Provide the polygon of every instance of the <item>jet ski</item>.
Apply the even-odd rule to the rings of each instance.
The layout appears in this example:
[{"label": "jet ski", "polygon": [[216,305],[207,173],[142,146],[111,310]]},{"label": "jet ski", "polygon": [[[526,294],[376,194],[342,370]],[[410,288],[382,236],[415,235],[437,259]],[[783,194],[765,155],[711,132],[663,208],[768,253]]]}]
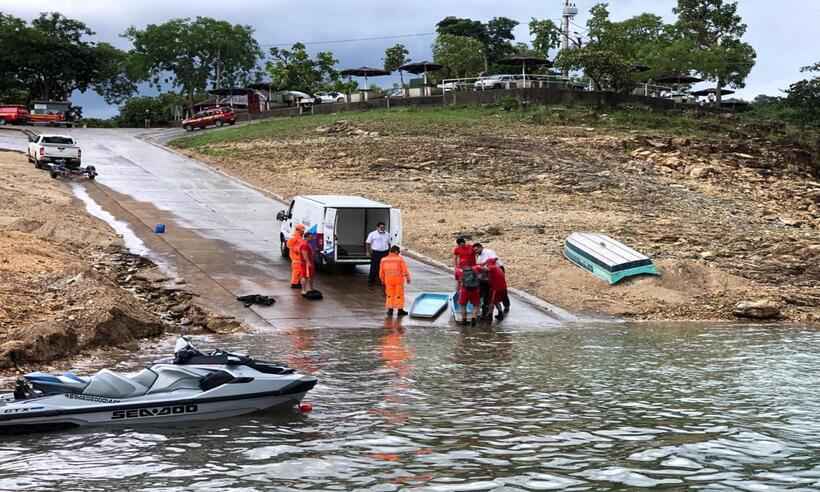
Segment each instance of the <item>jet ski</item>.
[{"label": "jet ski", "polygon": [[91,377],[81,377],[69,372],[61,375],[53,375],[34,372],[18,378],[13,393],[0,394],[0,433],[55,430],[90,425],[183,424],[191,421],[231,417],[271,408],[297,405],[318,381],[315,377],[298,374],[286,365],[256,360],[247,356],[217,350],[207,354],[196,349],[187,338],[181,337],[176,342],[174,358],[159,361],[135,374],[123,374],[106,369],[101,370]]}]

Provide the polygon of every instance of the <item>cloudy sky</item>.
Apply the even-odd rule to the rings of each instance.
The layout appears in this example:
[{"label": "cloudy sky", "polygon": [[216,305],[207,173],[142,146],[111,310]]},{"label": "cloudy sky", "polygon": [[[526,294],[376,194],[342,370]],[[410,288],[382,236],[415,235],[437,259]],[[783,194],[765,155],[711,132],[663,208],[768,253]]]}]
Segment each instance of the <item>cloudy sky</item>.
[{"label": "cloudy sky", "polygon": [[[438,21],[448,15],[486,20],[496,16],[510,17],[523,23],[516,31],[517,41],[528,42],[527,22],[533,17],[560,20],[563,0],[478,0],[445,2],[429,0],[376,1],[370,0],[325,1],[313,0],[140,0],[136,1],[100,0],[0,0],[0,11],[30,20],[43,11],[56,11],[84,21],[97,33],[97,38],[127,49],[128,42],[118,36],[130,25],[140,27],[178,17],[208,16],[253,26],[258,42],[265,48],[275,45],[289,45],[297,41],[308,42],[311,50],[332,50],[340,62],[341,68],[365,65],[380,66],[384,49],[398,42],[405,44],[414,60],[431,59],[432,34]],[[739,0],[740,12],[749,28],[745,39],[758,51],[758,62],[740,96],[749,99],[759,94],[777,95],[781,89],[801,78],[799,67],[820,61],[816,31],[820,22],[820,0]],[[661,15],[672,22],[675,0],[609,0],[613,20],[619,20],[647,11]],[[108,117],[116,113],[116,108],[109,107],[95,94],[76,95],[73,102],[83,106],[86,116]],[[582,35],[589,9],[598,0],[575,0],[581,12],[575,22],[577,31]],[[401,38],[346,42],[337,41],[401,35],[415,35]],[[394,81],[383,77],[378,83],[388,86]]]}]

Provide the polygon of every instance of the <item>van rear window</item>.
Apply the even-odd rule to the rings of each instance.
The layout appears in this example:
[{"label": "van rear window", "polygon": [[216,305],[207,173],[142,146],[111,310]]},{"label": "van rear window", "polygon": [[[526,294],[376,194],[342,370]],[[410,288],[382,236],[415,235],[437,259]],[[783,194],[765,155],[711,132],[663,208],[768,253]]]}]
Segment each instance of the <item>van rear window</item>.
[{"label": "van rear window", "polygon": [[72,138],[64,137],[52,136],[48,136],[43,138],[43,143],[50,144],[54,144],[71,145],[74,143]]}]

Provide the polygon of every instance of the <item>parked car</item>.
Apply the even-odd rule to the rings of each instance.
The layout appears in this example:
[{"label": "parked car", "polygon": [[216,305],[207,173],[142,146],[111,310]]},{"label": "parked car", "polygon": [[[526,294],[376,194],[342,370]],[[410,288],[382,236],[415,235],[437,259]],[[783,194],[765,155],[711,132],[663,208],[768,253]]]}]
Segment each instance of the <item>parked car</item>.
[{"label": "parked car", "polygon": [[442,89],[443,92],[449,92],[454,91],[458,89],[458,84],[455,82],[447,82],[445,83],[441,83],[436,86],[441,89]]},{"label": "parked car", "polygon": [[30,137],[27,153],[28,160],[33,163],[36,168],[41,169],[47,168],[51,163],[78,168],[81,164],[82,151],[77,142],[73,137],[65,135],[51,134],[42,134]]},{"label": "parked car", "polygon": [[303,224],[307,229],[315,232],[317,237],[314,246],[317,265],[326,264],[363,265],[371,262],[366,252],[365,241],[369,232],[375,230],[379,222],[386,222],[392,245],[400,245],[402,240],[401,212],[390,205],[355,196],[327,195],[314,195],[312,196],[297,196],[292,200],[288,209],[278,212],[276,219],[281,222],[280,237],[282,256],[288,256],[287,240],[291,237],[293,228],[298,224]]},{"label": "parked car", "polygon": [[236,115],[232,109],[225,107],[219,107],[200,111],[189,118],[182,121],[182,127],[187,131],[192,131],[198,128],[201,129],[211,126],[215,126],[220,127],[226,124],[231,125],[236,124]]},{"label": "parked car", "polygon": [[402,88],[395,87],[397,88],[393,88],[386,90],[385,95],[386,96],[392,98],[400,98],[405,97],[405,90]]},{"label": "parked car", "polygon": [[512,75],[492,75],[490,76],[482,77],[474,83],[475,90],[501,89],[510,88],[514,88],[516,85],[516,80],[520,78],[520,76]]},{"label": "parked car", "polygon": [[338,92],[320,92],[316,93],[315,102],[318,103],[342,103],[346,102],[346,97],[342,94]]},{"label": "parked car", "polygon": [[0,105],[0,124],[28,124],[30,121],[30,114],[25,105]]}]

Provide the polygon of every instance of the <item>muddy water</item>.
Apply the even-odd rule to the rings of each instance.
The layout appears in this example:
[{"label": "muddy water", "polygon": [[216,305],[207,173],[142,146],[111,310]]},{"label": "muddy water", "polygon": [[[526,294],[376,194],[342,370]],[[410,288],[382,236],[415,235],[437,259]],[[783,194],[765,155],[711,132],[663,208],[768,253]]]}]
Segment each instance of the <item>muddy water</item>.
[{"label": "muddy water", "polygon": [[[308,399],[316,409],[306,416],[291,412],[268,413],[182,428],[133,428],[75,431],[49,435],[6,438],[0,441],[0,490],[486,490],[592,490],[652,487],[713,490],[818,490],[820,484],[820,332],[801,328],[626,326],[579,326],[521,331],[506,327],[430,330],[389,325],[376,329],[315,329],[198,340],[203,347],[216,344],[286,362],[321,379]],[[130,369],[171,348],[171,339],[142,351],[142,359],[119,364],[118,369]]]}]

